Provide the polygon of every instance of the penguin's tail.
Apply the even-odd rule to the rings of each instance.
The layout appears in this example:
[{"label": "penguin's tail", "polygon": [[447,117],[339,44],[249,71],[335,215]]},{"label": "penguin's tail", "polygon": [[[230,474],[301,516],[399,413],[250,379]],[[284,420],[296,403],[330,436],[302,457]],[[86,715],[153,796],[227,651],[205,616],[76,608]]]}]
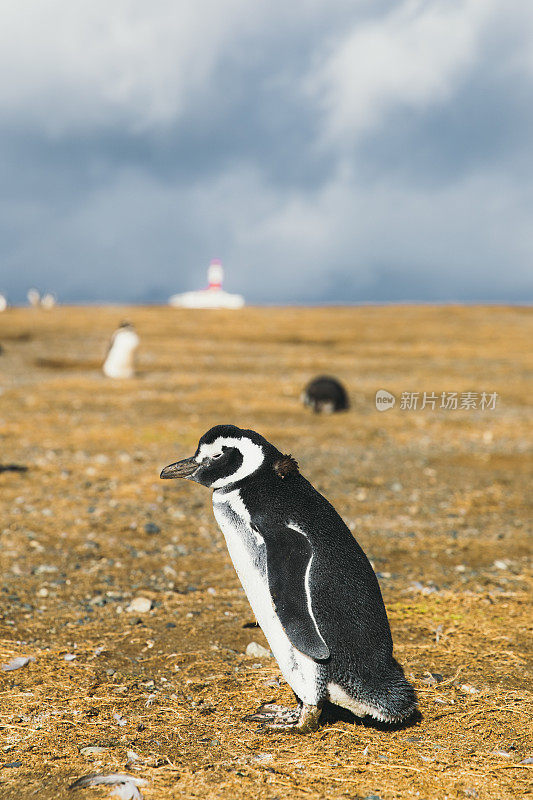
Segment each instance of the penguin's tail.
[{"label": "penguin's tail", "polygon": [[376,719],[388,723],[400,723],[410,718],[415,712],[417,708],[417,700],[415,692],[412,686],[405,678],[402,672],[395,672],[389,678],[387,682],[381,685],[377,691],[373,692],[373,701],[370,706],[369,714]]},{"label": "penguin's tail", "polygon": [[349,709],[358,716],[368,715],[379,721],[389,723],[400,723],[412,717],[417,708],[417,699],[414,689],[406,679],[400,666],[395,663],[393,668],[385,674],[381,674],[378,679],[376,675],[369,676],[365,679],[351,680],[349,697],[335,699],[330,690],[331,700]]}]

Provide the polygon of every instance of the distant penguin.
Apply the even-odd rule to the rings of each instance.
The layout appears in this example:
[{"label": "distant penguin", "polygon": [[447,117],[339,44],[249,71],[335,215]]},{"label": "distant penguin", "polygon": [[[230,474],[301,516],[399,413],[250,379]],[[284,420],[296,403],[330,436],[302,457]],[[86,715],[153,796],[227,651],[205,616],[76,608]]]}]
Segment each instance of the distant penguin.
[{"label": "distant penguin", "polygon": [[336,378],[328,376],[320,376],[309,382],[302,394],[302,402],[316,413],[332,413],[349,409],[349,401],[348,396],[344,387]]},{"label": "distant penguin", "polygon": [[134,377],[134,357],[140,341],[135,329],[133,325],[128,322],[122,322],[118,328],[113,334],[111,339],[103,366],[103,371],[106,376],[112,378],[130,378]]},{"label": "distant penguin", "polygon": [[261,722],[265,727],[305,733],[317,729],[322,706],[328,700],[362,717],[368,715],[384,722],[398,722],[409,718],[416,710],[416,695],[393,656],[392,637],[378,582],[368,559],[335,509],[300,473],[294,458],[284,455],[258,433],[229,425],[217,425],[202,436],[194,456],[164,467],[160,478],[186,478],[213,489],[213,508],[234,565],[251,606],[285,678],[298,698],[298,708],[290,709],[266,704],[248,719]]},{"label": "distant penguin", "polygon": [[56,296],[52,293],[47,292],[43,295],[40,300],[40,304],[42,308],[46,310],[50,310],[54,308],[57,304],[57,300]]},{"label": "distant penguin", "polygon": [[6,311],[8,304],[7,298],[2,294],[0,294],[0,313]]},{"label": "distant penguin", "polygon": [[27,299],[29,303],[32,307],[36,308],[40,306],[41,300],[40,292],[34,288],[30,288],[27,293]]}]

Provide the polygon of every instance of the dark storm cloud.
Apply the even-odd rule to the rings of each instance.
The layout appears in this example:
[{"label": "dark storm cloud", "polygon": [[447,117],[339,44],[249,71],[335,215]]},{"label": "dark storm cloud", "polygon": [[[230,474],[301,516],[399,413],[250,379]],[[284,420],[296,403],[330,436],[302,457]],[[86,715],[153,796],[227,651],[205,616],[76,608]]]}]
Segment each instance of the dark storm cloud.
[{"label": "dark storm cloud", "polygon": [[[110,20],[104,4],[65,12],[62,22],[4,11],[2,70],[15,78],[0,80],[0,112],[4,120],[0,174],[0,288],[15,302],[23,301],[30,284],[56,291],[62,301],[162,301],[172,292],[202,286],[209,258],[222,257],[227,269],[227,289],[242,291],[250,302],[290,302],[420,300],[531,301],[532,212],[530,151],[533,62],[526,45],[533,18],[525,1],[511,18],[490,1],[374,3],[306,2],[297,10],[277,3],[202,0],[193,12],[189,4],[157,2],[148,7],[123,0]],[[18,35],[32,51],[32,59],[10,43]]]}]

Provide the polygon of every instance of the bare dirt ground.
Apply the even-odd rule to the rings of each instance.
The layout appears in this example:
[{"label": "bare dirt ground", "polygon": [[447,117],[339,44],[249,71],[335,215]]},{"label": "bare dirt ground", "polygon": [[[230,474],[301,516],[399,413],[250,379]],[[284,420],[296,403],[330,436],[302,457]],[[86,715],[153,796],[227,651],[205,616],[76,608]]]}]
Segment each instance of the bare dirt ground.
[{"label": "bare dirt ground", "polygon": [[[344,309],[246,309],[241,312],[194,312],[155,308],[58,308],[51,312],[15,309],[0,315],[0,463],[26,465],[28,471],[0,473],[1,528],[0,665],[22,655],[35,659],[16,671],[0,671],[0,796],[5,800],[109,796],[109,789],[67,790],[72,780],[91,772],[126,771],[145,779],[143,798],[217,798],[274,800],[284,798],[470,798],[502,800],[527,796],[530,766],[522,762],[533,755],[527,664],[530,615],[527,568],[530,483],[527,467],[531,390],[526,367],[533,337],[532,312],[518,308],[369,307]],[[350,719],[326,719],[319,731],[306,737],[260,733],[242,718],[266,701],[293,702],[273,659],[245,656],[247,643],[267,645],[239,585],[212,514],[209,490],[187,482],[161,482],[160,467],[194,452],[199,436],[214,424],[227,422],[256,429],[299,460],[301,470],[338,509],[375,565],[388,609],[397,655],[418,691],[422,720],[401,730]],[[137,379],[119,382],[105,379],[99,369],[110,333],[123,317],[136,323],[142,342]],[[307,379],[323,372],[337,375],[347,384],[353,407],[345,414],[317,418],[299,404],[300,392]],[[439,410],[442,392],[498,392],[496,409]],[[436,409],[401,410],[399,400],[403,391],[435,392],[439,398]],[[396,408],[379,414],[373,398],[381,387],[397,394]],[[153,602],[149,613],[127,611],[132,599],[142,596]]]}]

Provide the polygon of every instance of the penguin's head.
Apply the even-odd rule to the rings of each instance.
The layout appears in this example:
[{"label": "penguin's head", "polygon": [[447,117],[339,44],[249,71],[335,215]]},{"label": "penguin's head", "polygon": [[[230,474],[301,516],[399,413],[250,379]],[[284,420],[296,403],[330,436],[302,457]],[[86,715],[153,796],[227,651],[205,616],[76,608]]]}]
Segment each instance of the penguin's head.
[{"label": "penguin's head", "polygon": [[291,471],[297,471],[297,463],[289,456],[283,456],[278,450],[259,434],[251,430],[241,429],[232,425],[219,425],[212,428],[201,437],[196,452],[193,456],[171,464],[163,469],[160,475],[162,479],[179,478],[186,478],[213,489],[218,489],[237,484],[262,469],[271,468],[282,478]]}]

